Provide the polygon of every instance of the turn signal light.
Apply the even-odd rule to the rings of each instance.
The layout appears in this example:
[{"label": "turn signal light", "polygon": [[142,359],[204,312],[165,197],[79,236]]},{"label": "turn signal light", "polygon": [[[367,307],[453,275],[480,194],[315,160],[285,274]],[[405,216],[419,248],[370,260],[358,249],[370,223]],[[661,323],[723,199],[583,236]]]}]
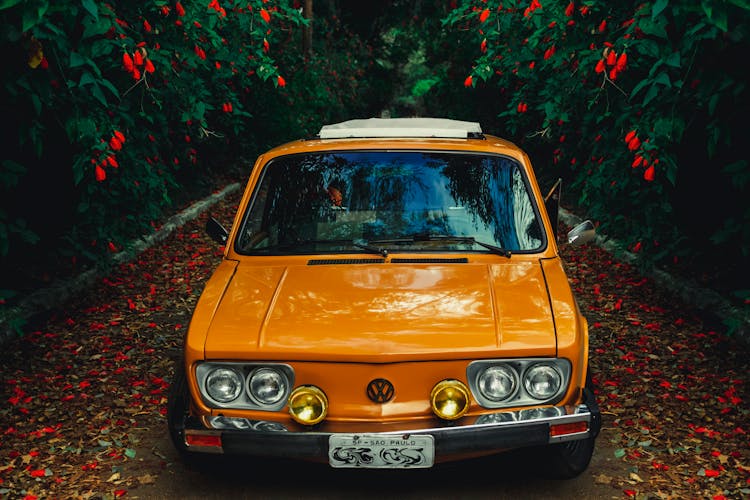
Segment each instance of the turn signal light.
[{"label": "turn signal light", "polygon": [[447,420],[455,420],[461,417],[468,411],[470,399],[470,394],[466,385],[459,381],[454,379],[440,381],[431,392],[430,400],[433,411],[439,418]]}]

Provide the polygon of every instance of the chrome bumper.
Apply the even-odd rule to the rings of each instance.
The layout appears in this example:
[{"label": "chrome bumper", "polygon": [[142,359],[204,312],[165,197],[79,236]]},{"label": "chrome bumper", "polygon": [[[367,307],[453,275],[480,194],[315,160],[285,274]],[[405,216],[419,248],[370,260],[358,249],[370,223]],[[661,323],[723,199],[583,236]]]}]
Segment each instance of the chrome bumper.
[{"label": "chrome bumper", "polygon": [[589,403],[570,407],[554,407],[498,412],[471,418],[463,418],[455,422],[432,422],[423,427],[394,424],[331,423],[318,425],[311,429],[293,424],[289,427],[273,421],[251,421],[246,419],[215,416],[206,418],[205,423],[194,419],[188,419],[185,424],[184,434],[196,437],[210,438],[211,446],[191,446],[186,443],[187,451],[210,453],[221,453],[317,460],[326,460],[328,456],[329,438],[336,434],[380,434],[384,436],[399,436],[405,438],[412,435],[431,435],[434,439],[436,460],[460,454],[484,453],[584,439],[597,436],[600,426],[600,414],[597,405]]}]

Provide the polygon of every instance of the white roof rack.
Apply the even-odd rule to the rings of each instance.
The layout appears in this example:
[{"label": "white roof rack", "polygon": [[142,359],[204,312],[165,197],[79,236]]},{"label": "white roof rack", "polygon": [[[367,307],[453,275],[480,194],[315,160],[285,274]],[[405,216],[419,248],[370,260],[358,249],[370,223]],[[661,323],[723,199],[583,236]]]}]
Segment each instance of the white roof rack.
[{"label": "white roof rack", "polygon": [[439,118],[371,118],[351,120],[335,124],[326,125],[321,128],[319,134],[320,139],[357,138],[384,138],[407,137],[426,138],[430,137],[449,138],[466,138],[472,135],[483,134],[479,123]]}]

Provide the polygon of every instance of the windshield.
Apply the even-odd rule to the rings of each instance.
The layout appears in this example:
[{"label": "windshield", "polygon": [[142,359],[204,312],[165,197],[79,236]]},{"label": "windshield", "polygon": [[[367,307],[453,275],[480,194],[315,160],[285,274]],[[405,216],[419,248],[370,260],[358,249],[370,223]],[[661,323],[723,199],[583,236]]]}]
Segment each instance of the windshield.
[{"label": "windshield", "polygon": [[[515,161],[503,156],[442,152],[396,151],[360,151],[354,152],[329,152],[279,157],[266,166],[244,218],[236,246],[238,253],[271,255],[296,253],[361,252],[363,243],[374,242],[390,251],[488,251],[480,244],[493,245],[515,252],[533,252],[542,250],[545,244],[541,223],[532,201],[523,171]],[[440,235],[457,238],[427,238]]]}]

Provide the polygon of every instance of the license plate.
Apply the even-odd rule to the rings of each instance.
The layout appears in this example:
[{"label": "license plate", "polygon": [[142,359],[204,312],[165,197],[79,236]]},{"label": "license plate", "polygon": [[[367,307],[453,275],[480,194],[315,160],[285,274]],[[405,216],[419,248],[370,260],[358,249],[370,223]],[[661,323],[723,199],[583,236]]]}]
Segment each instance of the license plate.
[{"label": "license plate", "polygon": [[334,468],[430,468],[434,462],[434,438],[430,435],[411,435],[407,436],[397,435],[369,434],[334,434],[329,437],[329,463]]}]

